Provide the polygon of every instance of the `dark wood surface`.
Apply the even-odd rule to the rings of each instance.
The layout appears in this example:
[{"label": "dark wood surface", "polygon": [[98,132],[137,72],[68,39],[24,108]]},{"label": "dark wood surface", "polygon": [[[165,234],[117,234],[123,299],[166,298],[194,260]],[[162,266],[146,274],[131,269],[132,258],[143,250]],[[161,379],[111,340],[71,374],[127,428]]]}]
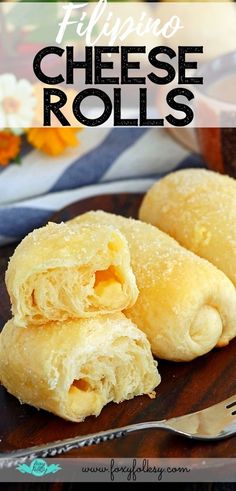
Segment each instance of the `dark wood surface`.
[{"label": "dark wood surface", "polygon": [[[0,387],[0,405],[1,409],[0,428],[0,451],[6,451],[89,433],[132,423],[150,420],[167,418],[198,410],[220,401],[236,393],[236,341],[232,341],[228,347],[216,350],[189,363],[175,363],[163,361],[159,361],[159,370],[163,379],[158,389],[156,399],[152,400],[147,396],[138,397],[118,405],[112,403],[105,407],[98,418],[93,417],[87,418],[85,422],[77,424],[68,422],[44,411],[39,411],[27,405],[22,405],[13,397],[8,394],[3,387]],[[91,457],[101,458],[107,457],[236,457],[236,438],[232,438],[219,442],[211,443],[192,441],[170,434],[160,431],[145,431],[131,435],[126,438],[70,452],[66,456]],[[141,195],[133,194],[94,197],[82,201],[68,207],[55,215],[52,219],[56,221],[64,221],[86,211],[93,209],[102,209],[112,212],[135,217],[141,200]],[[9,257],[16,246],[0,248],[0,328],[10,317],[10,306],[4,282],[4,275]]]}]

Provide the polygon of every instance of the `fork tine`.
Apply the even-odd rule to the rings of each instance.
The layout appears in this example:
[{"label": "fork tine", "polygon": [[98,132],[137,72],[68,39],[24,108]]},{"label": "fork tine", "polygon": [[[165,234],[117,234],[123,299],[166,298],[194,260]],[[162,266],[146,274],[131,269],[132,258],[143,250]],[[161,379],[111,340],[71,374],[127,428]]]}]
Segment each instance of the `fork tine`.
[{"label": "fork tine", "polygon": [[236,404],[236,399],[235,401],[231,403],[226,405],[226,408],[229,409],[232,407],[234,407]]},{"label": "fork tine", "polygon": [[224,438],[236,433],[236,394],[227,399],[205,409],[167,420],[166,423],[172,430],[196,439],[215,439]]},{"label": "fork tine", "polygon": [[222,407],[222,409],[230,409],[235,406],[236,406],[236,395],[234,395],[230,397],[213,405],[207,407],[201,410],[191,413],[192,414],[201,413],[206,411],[213,410],[216,408],[218,408],[218,409]]},{"label": "fork tine", "polygon": [[[214,405],[206,408],[201,411],[196,411],[199,412],[208,412],[218,410],[218,411],[221,410],[224,412],[225,416],[228,415],[228,417],[235,416],[236,412],[236,395],[234,395],[229,398]],[[233,411],[231,411],[231,408],[233,408]]]},{"label": "fork tine", "polygon": [[230,397],[225,400],[215,404],[214,406],[210,406],[213,407],[218,406],[222,406],[227,409],[229,409],[234,406],[236,405],[236,395],[234,395]]}]

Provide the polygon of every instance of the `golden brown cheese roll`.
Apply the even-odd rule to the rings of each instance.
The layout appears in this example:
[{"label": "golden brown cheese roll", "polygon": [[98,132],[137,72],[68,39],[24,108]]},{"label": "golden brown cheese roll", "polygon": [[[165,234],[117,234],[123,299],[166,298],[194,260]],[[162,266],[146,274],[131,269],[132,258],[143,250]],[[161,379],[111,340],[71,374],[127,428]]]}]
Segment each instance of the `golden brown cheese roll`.
[{"label": "golden brown cheese roll", "polygon": [[0,336],[0,380],[7,390],[21,401],[52,412],[57,415],[69,420],[78,422],[90,415],[98,416],[103,407],[111,401],[118,403],[138,395],[151,393],[160,382],[160,378],[157,368],[157,363],[153,359],[147,337],[129,320],[122,313],[72,321],[65,323],[49,323],[42,327],[30,326],[24,329],[17,327],[12,319],[6,324]]},{"label": "golden brown cheese roll", "polygon": [[118,231],[111,227],[98,225],[94,226],[78,225],[71,227],[64,223],[58,224],[51,223],[31,233],[24,239],[16,249],[10,261],[6,275],[6,282],[11,301],[15,325],[24,326],[28,324],[45,324],[48,320],[65,321],[70,318],[87,317],[97,314],[107,314],[122,310],[134,304],[138,293],[135,278],[130,265],[130,255],[126,238]]},{"label": "golden brown cheese roll", "polygon": [[141,220],[155,225],[176,239],[179,243],[202,257],[207,259],[224,272],[236,286],[236,181],[232,178],[210,171],[199,169],[188,169],[172,173],[155,184],[146,195],[141,206],[139,215]]},{"label": "golden brown cheese roll", "polygon": [[112,224],[120,230],[126,237],[130,248],[131,256],[131,262],[139,290],[139,294],[136,304],[132,307],[127,309],[125,313],[141,329],[147,334],[154,354],[159,357],[176,361],[186,361],[191,360],[210,351],[213,347],[226,345],[236,334],[236,290],[228,278],[220,271],[207,261],[200,258],[182,247],[173,239],[156,228],[143,222],[98,211],[86,213],[76,218],[70,223],[107,224]]}]

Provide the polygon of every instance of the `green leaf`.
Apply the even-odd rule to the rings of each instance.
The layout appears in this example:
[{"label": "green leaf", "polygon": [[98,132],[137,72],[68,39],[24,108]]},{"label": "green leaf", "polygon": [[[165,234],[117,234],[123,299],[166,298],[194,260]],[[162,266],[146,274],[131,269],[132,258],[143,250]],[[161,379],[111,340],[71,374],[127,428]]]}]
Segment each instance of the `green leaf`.
[{"label": "green leaf", "polygon": [[20,154],[19,155],[15,157],[12,161],[12,163],[19,165],[21,165],[22,161]]}]

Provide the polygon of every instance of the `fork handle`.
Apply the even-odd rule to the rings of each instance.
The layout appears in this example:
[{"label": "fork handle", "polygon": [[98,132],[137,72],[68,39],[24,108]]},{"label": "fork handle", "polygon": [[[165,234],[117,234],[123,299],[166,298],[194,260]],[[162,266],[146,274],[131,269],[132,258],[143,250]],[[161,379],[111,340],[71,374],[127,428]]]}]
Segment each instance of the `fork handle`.
[{"label": "fork handle", "polygon": [[165,420],[157,422],[158,421],[153,422],[139,423],[105,431],[88,435],[81,437],[77,437],[69,439],[56,441],[45,445],[31,447],[24,449],[0,454],[0,468],[9,467],[23,463],[27,460],[32,460],[38,458],[56,457],[71,450],[93,445],[123,437],[132,432],[152,428],[166,428]]}]

